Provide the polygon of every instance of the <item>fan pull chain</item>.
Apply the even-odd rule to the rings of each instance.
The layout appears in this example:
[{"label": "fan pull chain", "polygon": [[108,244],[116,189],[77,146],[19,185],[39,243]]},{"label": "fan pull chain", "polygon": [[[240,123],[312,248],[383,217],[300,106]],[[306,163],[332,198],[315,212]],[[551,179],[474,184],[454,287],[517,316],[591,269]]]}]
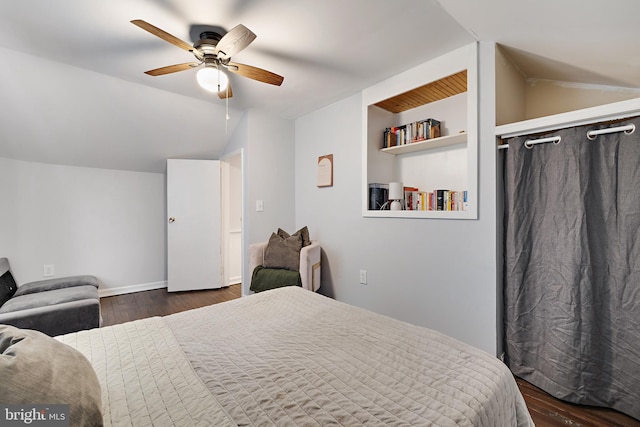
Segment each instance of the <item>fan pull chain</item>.
[{"label": "fan pull chain", "polygon": [[[228,134],[228,130],[229,110],[229,90],[230,84],[227,84],[226,91],[225,103],[226,107],[225,128],[225,134]],[[216,64],[216,69],[218,70],[217,77],[218,81],[217,83],[218,89],[218,93],[220,90],[220,71],[218,67],[218,64]]]},{"label": "fan pull chain", "polygon": [[228,122],[230,118],[229,115],[229,86],[228,84],[226,91],[227,91],[226,102],[226,111],[225,130],[225,134],[228,134]]}]

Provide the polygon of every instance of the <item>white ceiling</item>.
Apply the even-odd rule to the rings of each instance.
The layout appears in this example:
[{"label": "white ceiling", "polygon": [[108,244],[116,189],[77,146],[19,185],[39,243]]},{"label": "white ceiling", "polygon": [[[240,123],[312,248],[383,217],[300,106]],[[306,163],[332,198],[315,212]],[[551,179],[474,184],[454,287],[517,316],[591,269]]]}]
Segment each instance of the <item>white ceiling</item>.
[{"label": "white ceiling", "polygon": [[[235,112],[250,108],[266,109],[285,118],[296,118],[360,91],[364,88],[472,41],[495,41],[505,46],[527,76],[577,82],[640,88],[640,3],[636,0],[585,1],[581,0],[538,0],[534,2],[515,0],[216,0],[117,0],[103,1],[71,0],[26,0],[0,2],[0,58],[4,57],[3,68],[30,63],[28,57],[38,57],[57,63],[106,75],[119,80],[193,98],[224,112],[225,102],[197,87],[194,70],[156,77],[146,76],[143,71],[163,66],[192,61],[192,55],[130,24],[131,19],[142,19],[192,44],[190,26],[196,24],[207,24],[229,29],[241,23],[257,34],[256,40],[231,60],[272,71],[285,77],[281,88],[231,75],[233,94],[228,106]],[[198,135],[186,135],[184,144],[137,147],[135,155],[154,157],[153,164],[142,165],[118,163],[117,156],[133,158],[126,138],[104,138],[104,150],[94,147],[72,164],[140,170],[158,171],[158,159],[170,157],[203,157],[215,155],[226,142],[228,131],[209,135],[208,147],[198,145]],[[64,156],[39,157],[43,150],[33,149],[27,155],[15,136],[0,129],[0,156],[56,163]],[[3,102],[0,95],[0,112],[15,108]],[[64,145],[67,138],[59,138],[61,152],[72,149]],[[171,121],[157,113],[156,122]],[[3,51],[15,51],[17,55],[2,55]],[[112,163],[103,161],[108,156],[115,157]],[[118,144],[119,139],[127,142],[127,146]],[[224,127],[223,121],[214,125]]]},{"label": "white ceiling", "polygon": [[640,0],[537,0],[533,1],[513,0],[441,0],[440,2],[456,20],[480,40],[497,42],[507,47],[512,60],[516,61],[528,77],[580,83],[584,83],[634,88],[640,88],[640,25],[637,20],[640,15]]},{"label": "white ceiling", "polygon": [[[223,105],[223,101],[197,87],[194,70],[156,77],[146,76],[143,71],[168,65],[193,61],[192,55],[129,23],[133,19],[142,19],[191,44],[190,25],[197,24],[220,26],[228,30],[241,23],[257,34],[256,40],[231,60],[272,71],[285,77],[283,86],[277,87],[232,75],[233,98],[229,104],[237,108],[266,108],[285,117],[294,118],[352,94],[365,87],[472,40],[433,0],[359,0],[341,1],[299,0],[293,1],[271,0],[118,0],[102,1],[70,0],[30,0],[17,2],[2,2],[0,9],[0,46],[192,97]],[[429,47],[425,49],[425,40],[438,40]]]}]

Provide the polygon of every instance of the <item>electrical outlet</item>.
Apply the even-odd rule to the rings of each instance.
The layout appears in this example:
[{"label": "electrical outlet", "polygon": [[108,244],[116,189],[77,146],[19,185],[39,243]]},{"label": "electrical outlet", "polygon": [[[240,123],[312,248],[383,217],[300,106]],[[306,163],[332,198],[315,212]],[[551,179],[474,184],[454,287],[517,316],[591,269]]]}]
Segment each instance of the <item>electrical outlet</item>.
[{"label": "electrical outlet", "polygon": [[360,270],[360,283],[363,284],[367,284],[367,271],[365,270]]},{"label": "electrical outlet", "polygon": [[54,265],[44,265],[43,268],[43,277],[49,277],[54,276]]}]

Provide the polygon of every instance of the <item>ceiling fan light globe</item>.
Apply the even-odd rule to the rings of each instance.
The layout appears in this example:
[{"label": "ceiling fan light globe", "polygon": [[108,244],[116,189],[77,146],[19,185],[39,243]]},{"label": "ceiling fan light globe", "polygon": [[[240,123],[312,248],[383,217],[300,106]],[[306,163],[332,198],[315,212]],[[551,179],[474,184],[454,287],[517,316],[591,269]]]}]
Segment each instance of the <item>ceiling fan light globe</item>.
[{"label": "ceiling fan light globe", "polygon": [[215,93],[226,90],[229,82],[228,77],[225,73],[214,67],[204,67],[197,72],[197,80],[199,85],[204,89],[210,92]]}]

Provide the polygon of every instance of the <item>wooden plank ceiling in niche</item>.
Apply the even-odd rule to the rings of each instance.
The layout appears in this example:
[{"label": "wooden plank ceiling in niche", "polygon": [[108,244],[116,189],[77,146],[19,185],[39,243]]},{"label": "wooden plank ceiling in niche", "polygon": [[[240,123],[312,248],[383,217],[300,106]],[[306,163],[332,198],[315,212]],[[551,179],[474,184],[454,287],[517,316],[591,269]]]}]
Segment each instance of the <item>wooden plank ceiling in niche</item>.
[{"label": "wooden plank ceiling in niche", "polygon": [[393,113],[399,113],[405,111],[433,102],[447,98],[467,91],[467,71],[465,70],[460,72],[406,92],[379,102],[374,105]]}]

